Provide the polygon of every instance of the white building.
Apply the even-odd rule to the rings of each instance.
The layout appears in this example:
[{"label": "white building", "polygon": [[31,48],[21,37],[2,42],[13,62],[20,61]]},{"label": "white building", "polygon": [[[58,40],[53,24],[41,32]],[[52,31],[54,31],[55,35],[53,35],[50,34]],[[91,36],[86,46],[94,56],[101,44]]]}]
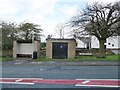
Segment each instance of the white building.
[{"label": "white building", "polygon": [[[90,40],[87,40],[87,43],[85,40],[86,38],[79,40],[81,39],[76,39],[77,44],[77,48],[88,48],[86,49],[95,48],[99,48],[99,43],[98,39],[94,36],[89,37]],[[120,36],[116,36],[108,38],[107,39],[105,45],[106,45],[106,49],[120,49],[120,44],[119,46],[120,40]]]}]

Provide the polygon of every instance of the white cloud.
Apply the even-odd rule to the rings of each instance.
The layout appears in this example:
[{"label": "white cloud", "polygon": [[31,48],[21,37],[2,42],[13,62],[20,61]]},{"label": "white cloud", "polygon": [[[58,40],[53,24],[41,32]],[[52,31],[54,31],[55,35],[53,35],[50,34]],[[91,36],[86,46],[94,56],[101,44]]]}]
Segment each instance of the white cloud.
[{"label": "white cloud", "polygon": [[61,10],[67,17],[71,17],[75,15],[77,11],[78,6],[77,5],[71,6],[73,7],[66,5],[64,5],[61,9]]},{"label": "white cloud", "polygon": [[[48,34],[52,34],[53,36],[57,36],[55,35],[56,32],[54,31],[56,26],[60,22],[62,22],[68,19],[69,17],[73,16],[75,14],[76,8],[78,7],[75,5],[71,7],[72,6],[65,5],[61,7],[58,6],[59,8],[61,8],[62,14],[61,15],[64,13],[64,15],[65,17],[63,17],[62,19],[54,19],[54,17],[53,17],[55,15],[55,18],[57,18],[57,15],[60,14],[57,11],[58,8],[56,9],[55,6],[57,2],[59,2],[64,4],[64,2],[68,3],[69,2],[70,3],[76,2],[72,0],[64,1],[63,0],[2,0],[0,1],[0,10],[1,12],[0,12],[0,19],[2,19],[2,20],[10,21],[10,22],[17,22],[20,23],[24,21],[34,22],[33,23],[40,24],[45,31],[44,31],[45,36],[47,36]],[[54,20],[51,19],[52,17]],[[51,18],[49,17],[51,15]],[[47,17],[47,16],[49,16]],[[79,1],[79,0],[78,0]],[[53,15],[53,16],[52,15]],[[61,17],[61,16],[60,17]]]},{"label": "white cloud", "polygon": [[4,0],[0,1],[0,12],[2,15],[12,13],[10,14],[14,14],[17,10],[14,6],[13,4],[12,6],[12,3],[8,1]]},{"label": "white cloud", "polygon": [[[0,20],[4,20],[10,22],[16,22],[20,23],[24,21],[27,21],[32,22],[38,24],[40,24],[43,28],[45,30],[44,33],[47,37],[48,34],[53,34],[53,36],[56,36],[54,31],[57,24],[66,21],[64,20],[68,20],[71,17],[75,15],[77,7],[78,9],[79,7],[75,4],[80,3],[81,3],[81,0],[0,0]],[[57,9],[56,7],[56,3],[59,2],[61,3],[61,6],[57,6]],[[95,1],[97,0],[89,0],[89,3]],[[101,1],[107,2],[110,0],[102,0]],[[60,13],[58,10],[59,7]],[[113,0],[111,1],[115,1],[117,0]],[[74,4],[74,5],[72,4],[73,2]]]},{"label": "white cloud", "polygon": [[54,10],[55,8],[54,7],[58,0],[1,0],[0,3],[0,19],[3,20],[10,22],[16,22],[20,23],[24,21],[32,22],[38,24],[39,24],[44,28],[42,29],[48,30],[47,33],[48,34],[52,32],[53,32],[53,25],[51,25],[53,24],[46,22],[50,20],[45,16],[50,15],[51,15],[55,14],[55,10]]},{"label": "white cloud", "polygon": [[37,10],[37,12],[40,12],[44,14],[53,14],[54,12],[54,6],[58,0],[29,0],[31,4],[32,8]]},{"label": "white cloud", "polygon": [[54,6],[57,1],[58,0],[1,0],[0,3],[0,18],[3,19],[7,19],[11,21],[16,20],[14,21],[19,20],[20,20],[32,18],[36,17],[40,16],[38,17],[42,18],[46,15],[49,14],[53,14],[55,13],[54,8]]}]

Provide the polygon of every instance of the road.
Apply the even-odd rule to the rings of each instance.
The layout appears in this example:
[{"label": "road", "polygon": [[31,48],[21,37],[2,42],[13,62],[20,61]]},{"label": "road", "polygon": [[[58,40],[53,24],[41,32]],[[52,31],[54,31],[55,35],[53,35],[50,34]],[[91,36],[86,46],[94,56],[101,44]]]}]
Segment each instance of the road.
[{"label": "road", "polygon": [[[50,88],[83,88],[84,86],[77,85],[71,84],[66,84],[69,82],[76,82],[76,79],[82,80],[83,79],[85,80],[81,82],[90,82],[87,80],[96,80],[103,79],[101,80],[109,79],[107,80],[111,79],[114,80],[118,79],[118,70],[119,66],[58,66],[49,66],[31,65],[3,65],[2,68],[2,78],[9,78],[13,79],[14,78],[19,78],[16,80],[20,81],[24,79],[25,78],[33,79],[34,78],[40,79],[44,80],[39,82],[41,83],[35,83],[34,85],[24,84],[10,84],[12,83],[6,84],[2,84],[2,87],[5,88],[47,88],[45,87]],[[46,80],[47,83],[42,83]],[[64,80],[62,81],[56,81],[58,80]],[[60,82],[63,82],[63,84],[60,84]],[[49,81],[51,83],[48,83]],[[67,80],[69,81],[64,81]]]}]

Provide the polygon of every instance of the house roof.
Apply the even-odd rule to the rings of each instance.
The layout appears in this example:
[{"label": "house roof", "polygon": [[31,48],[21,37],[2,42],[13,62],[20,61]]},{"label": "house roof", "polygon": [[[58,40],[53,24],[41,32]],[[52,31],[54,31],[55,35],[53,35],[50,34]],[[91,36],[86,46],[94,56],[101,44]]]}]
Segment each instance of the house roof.
[{"label": "house roof", "polygon": [[29,40],[17,40],[17,43],[32,43],[32,39],[27,39]]},{"label": "house roof", "polygon": [[48,40],[66,40],[64,41],[69,40],[74,40],[75,42],[75,39],[73,38],[66,38],[62,39],[58,38],[51,38],[49,39],[45,39]]}]

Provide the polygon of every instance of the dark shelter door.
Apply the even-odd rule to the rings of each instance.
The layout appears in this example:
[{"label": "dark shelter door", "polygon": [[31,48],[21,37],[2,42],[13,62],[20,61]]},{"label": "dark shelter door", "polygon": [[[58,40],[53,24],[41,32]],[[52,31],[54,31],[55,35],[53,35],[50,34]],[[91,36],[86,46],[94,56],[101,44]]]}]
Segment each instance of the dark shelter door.
[{"label": "dark shelter door", "polygon": [[57,59],[60,58],[67,58],[68,52],[68,43],[57,42],[53,42],[52,45],[52,58],[56,59],[55,58]]}]

